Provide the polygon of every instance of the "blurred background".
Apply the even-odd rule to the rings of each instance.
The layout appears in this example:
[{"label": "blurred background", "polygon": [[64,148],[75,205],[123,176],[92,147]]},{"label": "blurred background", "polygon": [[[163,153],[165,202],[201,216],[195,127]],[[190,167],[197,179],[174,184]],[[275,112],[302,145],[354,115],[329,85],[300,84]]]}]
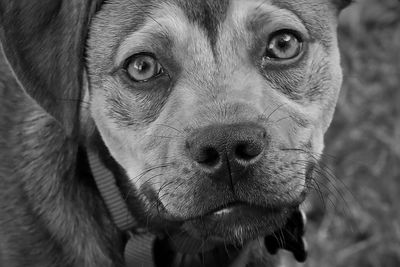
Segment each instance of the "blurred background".
[{"label": "blurred background", "polygon": [[290,257],[285,257],[283,266],[328,267],[400,267],[400,0],[359,0],[342,13],[339,30],[340,42],[344,72],[344,84],[333,124],[326,137],[326,148],[322,166],[325,170],[318,181],[321,194],[315,193],[307,207],[309,220],[307,237],[310,248],[310,257],[307,263],[303,265],[295,264]]}]

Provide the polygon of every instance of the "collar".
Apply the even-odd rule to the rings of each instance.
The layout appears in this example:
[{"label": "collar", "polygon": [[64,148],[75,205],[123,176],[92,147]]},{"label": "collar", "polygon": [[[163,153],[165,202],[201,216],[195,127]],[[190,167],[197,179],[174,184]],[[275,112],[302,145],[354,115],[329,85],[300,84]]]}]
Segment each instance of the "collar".
[{"label": "collar", "polygon": [[[121,232],[127,233],[129,237],[125,247],[124,253],[125,263],[127,267],[135,266],[148,267],[156,267],[155,258],[153,254],[155,241],[157,240],[157,236],[151,233],[145,231],[141,232],[136,231],[139,225],[130,211],[122,196],[113,174],[103,163],[100,158],[98,152],[88,150],[87,153],[90,167],[97,186],[100,193],[115,224]],[[304,262],[307,257],[307,246],[303,237],[306,219],[304,214],[299,208],[293,214],[285,226],[276,233],[270,236],[265,237],[264,242],[267,249],[271,254],[275,254],[280,249],[285,249],[292,252],[298,262]],[[194,255],[213,250],[217,245],[214,243],[210,243],[195,239],[183,233],[179,233],[168,237],[168,242],[174,252],[180,255]],[[135,229],[135,235],[131,232]]]}]

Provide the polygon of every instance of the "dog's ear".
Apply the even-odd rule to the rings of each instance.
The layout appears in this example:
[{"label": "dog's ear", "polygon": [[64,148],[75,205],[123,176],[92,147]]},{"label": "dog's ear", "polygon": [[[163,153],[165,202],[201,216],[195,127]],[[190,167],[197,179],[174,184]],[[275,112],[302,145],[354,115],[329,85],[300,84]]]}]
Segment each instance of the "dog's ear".
[{"label": "dog's ear", "polygon": [[96,9],[97,0],[42,0],[38,1],[26,0],[0,0],[0,39],[4,53],[22,88],[42,107],[62,125],[68,135],[72,135],[79,119],[79,103],[81,91],[84,60],[84,46],[90,14]]},{"label": "dog's ear", "polygon": [[353,0],[331,0],[336,7],[337,7],[339,12],[348,6],[355,1]]}]

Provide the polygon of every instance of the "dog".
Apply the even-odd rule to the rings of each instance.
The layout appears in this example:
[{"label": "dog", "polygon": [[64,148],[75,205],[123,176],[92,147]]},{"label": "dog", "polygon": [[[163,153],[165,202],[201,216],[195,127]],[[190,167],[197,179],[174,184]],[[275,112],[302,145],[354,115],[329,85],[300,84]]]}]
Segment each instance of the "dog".
[{"label": "dog", "polygon": [[[300,2],[292,0],[107,0],[53,0],[29,1],[0,0],[1,31],[0,36],[4,57],[1,61],[0,112],[0,266],[57,266],[61,267],[96,266],[126,266],[123,253],[128,237],[116,224],[91,171],[89,153],[98,155],[104,167],[114,175],[123,201],[143,231],[157,234],[159,247],[169,228],[202,241],[225,245],[222,254],[231,246],[240,248],[234,259],[204,266],[273,266],[266,248],[271,242],[258,241],[287,226],[306,196],[314,168],[323,149],[323,137],[331,122],[342,81],[336,31],[338,14],[351,1],[341,0],[313,0]],[[165,252],[156,255],[157,266],[173,266],[160,256]]]}]

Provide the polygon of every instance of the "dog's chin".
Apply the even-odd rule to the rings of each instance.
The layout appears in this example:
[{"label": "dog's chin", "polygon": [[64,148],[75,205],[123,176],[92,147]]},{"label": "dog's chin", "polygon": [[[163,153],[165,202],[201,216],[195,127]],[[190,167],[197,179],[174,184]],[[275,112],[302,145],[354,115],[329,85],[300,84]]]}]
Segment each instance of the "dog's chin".
[{"label": "dog's chin", "polygon": [[294,212],[299,210],[299,206],[304,200],[306,192],[303,192],[300,197],[287,202],[286,201],[277,203],[273,206],[264,206],[243,201],[235,201],[217,206],[204,212],[204,206],[193,209],[201,212],[199,214],[193,213],[189,215],[179,215],[170,213],[161,202],[153,190],[149,186],[147,190],[143,190],[141,195],[145,197],[148,207],[145,225],[152,225],[155,232],[162,231],[185,233],[194,238],[205,241],[209,241],[222,242],[226,244],[240,245],[263,236],[268,236],[283,228]]},{"label": "dog's chin", "polygon": [[211,212],[203,216],[186,221],[183,226],[186,231],[191,235],[217,242],[221,242],[241,245],[250,240],[253,240],[261,236],[264,236],[272,234],[277,230],[283,227],[290,216],[293,209],[292,208],[270,209],[262,207],[243,204],[234,204]]}]

